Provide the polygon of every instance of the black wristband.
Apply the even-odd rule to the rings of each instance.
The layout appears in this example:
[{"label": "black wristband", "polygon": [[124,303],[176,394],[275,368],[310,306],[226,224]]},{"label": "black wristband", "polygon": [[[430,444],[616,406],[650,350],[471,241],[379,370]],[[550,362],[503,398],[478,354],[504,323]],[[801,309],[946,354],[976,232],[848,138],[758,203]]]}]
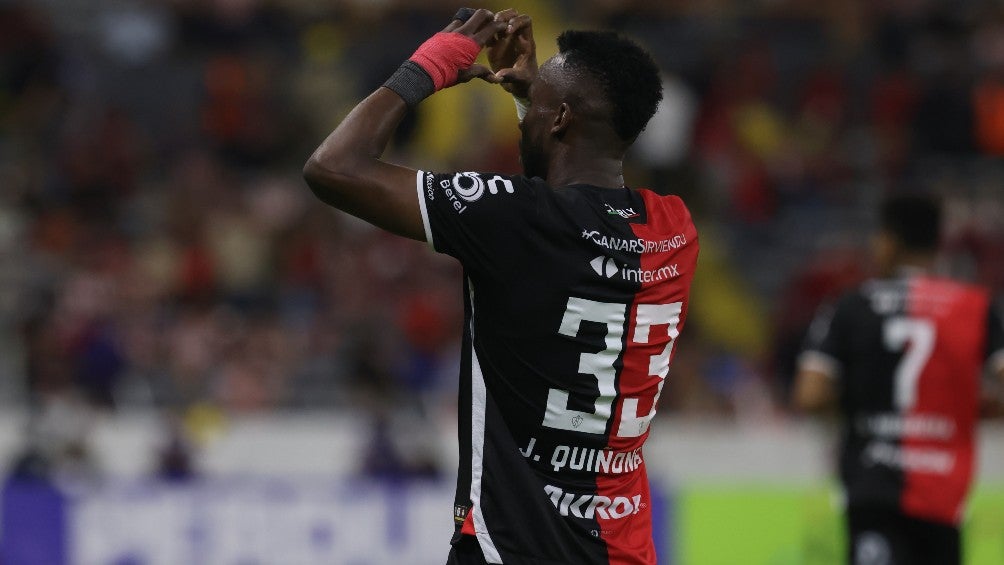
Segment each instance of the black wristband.
[{"label": "black wristband", "polygon": [[415,62],[408,60],[403,63],[383,85],[398,94],[410,108],[414,108],[421,101],[435,92],[435,85],[430,75]]}]

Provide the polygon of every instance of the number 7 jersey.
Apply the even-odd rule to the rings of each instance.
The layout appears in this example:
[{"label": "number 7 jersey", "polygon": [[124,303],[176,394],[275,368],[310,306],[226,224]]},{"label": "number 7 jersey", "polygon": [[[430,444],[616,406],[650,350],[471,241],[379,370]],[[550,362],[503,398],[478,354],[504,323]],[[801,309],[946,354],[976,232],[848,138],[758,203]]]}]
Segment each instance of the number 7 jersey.
[{"label": "number 7 jersey", "polygon": [[801,357],[800,367],[825,373],[836,379],[843,420],[840,474],[850,506],[882,507],[899,511],[908,516],[957,525],[972,479],[982,371],[986,362],[994,371],[1004,365],[1004,328],[991,305],[988,291],[974,286],[918,274],[906,274],[898,278],[871,280],[839,300],[834,308],[822,310],[810,329],[807,350]]},{"label": "number 7 jersey", "polygon": [[488,563],[536,564],[655,564],[651,500],[642,449],[687,312],[690,286],[698,255],[697,234],[688,210],[677,196],[660,196],[648,190],[612,189],[583,185],[553,188],[537,178],[464,172],[447,174],[417,173],[417,185],[427,240],[435,250],[458,258],[465,270],[465,333],[462,353],[459,412],[460,465],[455,506],[456,541],[463,535],[475,536]]}]

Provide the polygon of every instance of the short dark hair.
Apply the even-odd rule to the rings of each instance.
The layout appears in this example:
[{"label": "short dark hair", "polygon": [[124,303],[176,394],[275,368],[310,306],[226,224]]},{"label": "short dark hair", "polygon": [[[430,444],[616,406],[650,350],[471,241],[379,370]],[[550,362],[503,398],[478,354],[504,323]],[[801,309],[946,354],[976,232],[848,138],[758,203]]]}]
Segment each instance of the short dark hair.
[{"label": "short dark hair", "polygon": [[924,195],[898,195],[887,198],[882,204],[880,216],[881,228],[897,239],[905,250],[920,252],[936,252],[939,246],[941,237],[941,205],[935,198]]},{"label": "short dark hair", "polygon": [[585,70],[599,83],[612,109],[612,119],[615,132],[625,141],[633,141],[641,132],[654,114],[662,97],[662,85],[658,68],[650,54],[633,41],[614,32],[569,30],[562,33],[557,40],[559,51],[564,57],[564,64],[568,67]]}]

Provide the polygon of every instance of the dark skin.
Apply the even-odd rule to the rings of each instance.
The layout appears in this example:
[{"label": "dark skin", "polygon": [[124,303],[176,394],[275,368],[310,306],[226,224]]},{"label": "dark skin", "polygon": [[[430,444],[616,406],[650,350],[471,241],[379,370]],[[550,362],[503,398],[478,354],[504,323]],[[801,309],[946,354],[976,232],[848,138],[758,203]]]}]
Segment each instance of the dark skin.
[{"label": "dark skin", "polygon": [[495,37],[494,41],[487,45],[486,51],[492,70],[505,90],[517,97],[527,99],[529,86],[538,73],[535,44],[532,32],[532,22],[530,16],[519,13],[512,9],[508,9],[495,14],[495,20],[507,22],[507,29]]},{"label": "dark skin", "polygon": [[[529,99],[529,110],[521,125],[521,156],[527,176],[539,176],[555,187],[582,184],[614,188],[624,187],[622,161],[627,145],[613,130],[609,108],[590,78],[564,67],[562,55],[549,59],[538,71],[530,17],[511,9],[496,14],[482,8],[465,23],[454,19],[443,31],[468,35],[482,46],[487,46],[491,69],[476,65],[459,73],[458,84],[476,78],[500,85],[515,96]],[[408,108],[402,99],[391,90],[381,87],[357,105],[315,151],[304,167],[304,177],[311,190],[323,202],[395,234],[423,242],[425,234],[415,185],[417,170],[381,161],[381,156]]]},{"label": "dark skin", "polygon": [[[384,162],[380,158],[408,108],[403,100],[391,90],[381,87],[357,105],[315,151],[304,167],[304,178],[315,195],[323,202],[393,233],[417,240],[425,239],[418,200],[414,188],[417,170]],[[455,20],[443,30],[467,35],[483,46],[498,33],[506,29],[507,22],[494,22],[494,14],[487,10],[478,10],[465,24]],[[486,76],[492,73],[483,67],[472,67],[472,72],[458,79],[468,80],[479,74]]]}]

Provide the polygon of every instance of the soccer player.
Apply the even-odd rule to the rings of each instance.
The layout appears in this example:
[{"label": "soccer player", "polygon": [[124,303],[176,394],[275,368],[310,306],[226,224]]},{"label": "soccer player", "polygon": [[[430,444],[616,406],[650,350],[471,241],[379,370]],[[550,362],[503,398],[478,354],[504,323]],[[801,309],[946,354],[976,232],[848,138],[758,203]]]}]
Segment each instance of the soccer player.
[{"label": "soccer player", "polygon": [[[459,407],[461,458],[454,512],[456,529],[448,562],[454,564],[655,564],[652,508],[642,449],[687,310],[698,250],[697,235],[689,213],[680,198],[627,187],[621,170],[624,153],[648,122],[662,96],[659,75],[652,58],[634,43],[613,33],[569,31],[558,37],[559,54],[537,67],[530,18],[515,12],[462,11],[445,29],[424,43],[385,84],[358,105],[312,155],[305,168],[306,181],[321,200],[397,234],[428,242],[434,250],[456,257],[465,269],[465,321]],[[518,99],[523,176],[470,172],[432,173],[386,163],[379,158],[402,116],[429,94],[474,76],[501,84]],[[486,45],[494,71],[473,62]]]},{"label": "soccer player", "polygon": [[802,354],[793,398],[797,406],[810,411],[836,403],[843,417],[840,474],[847,501],[848,561],[855,565],[953,565],[961,561],[959,524],[973,474],[975,443],[982,375],[985,366],[1004,382],[1004,329],[986,290],[931,275],[940,239],[940,209],[935,201],[918,195],[889,198],[881,209],[881,228],[873,243],[880,275],[842,297],[833,308],[824,308],[810,327],[807,350]]}]

